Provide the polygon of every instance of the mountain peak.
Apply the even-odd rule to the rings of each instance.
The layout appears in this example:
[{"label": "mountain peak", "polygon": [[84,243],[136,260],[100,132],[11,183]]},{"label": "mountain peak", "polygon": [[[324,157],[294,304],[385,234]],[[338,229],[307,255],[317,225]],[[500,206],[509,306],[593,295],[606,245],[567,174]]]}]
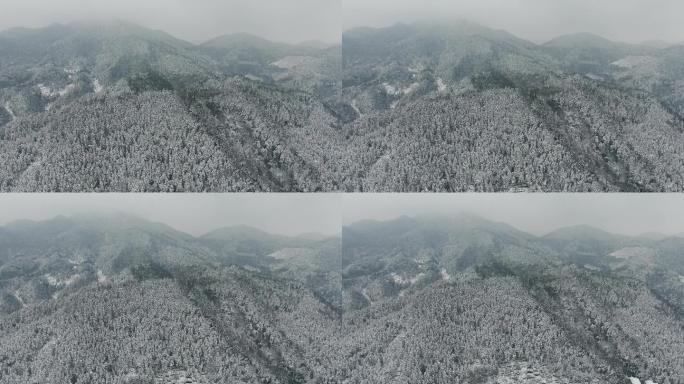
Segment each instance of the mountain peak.
[{"label": "mountain peak", "polygon": [[242,32],[232,33],[215,37],[199,45],[202,46],[212,48],[252,47],[271,49],[279,49],[283,47],[315,48],[313,46],[307,45],[304,43],[294,45],[288,43],[273,41],[263,37],[254,34]]},{"label": "mountain peak", "polygon": [[356,27],[344,32],[345,34],[359,36],[376,33],[390,34],[394,36],[409,35],[417,32],[443,34],[443,33],[463,35],[479,35],[502,38],[518,38],[506,31],[499,29],[493,29],[467,19],[439,18],[437,19],[423,20],[410,23],[400,22],[388,26],[380,27]]},{"label": "mountain peak", "polygon": [[575,238],[579,237],[584,238],[611,238],[616,239],[624,237],[624,236],[617,234],[589,225],[581,224],[582,225],[577,225],[560,228],[548,233],[542,237],[546,239],[563,238]]},{"label": "mountain peak", "polygon": [[188,48],[193,44],[177,38],[161,30],[152,29],[121,19],[84,19],[63,24],[55,23],[45,27],[27,28],[15,28],[0,32],[0,36],[12,40],[18,40],[22,44],[30,44],[23,39],[37,40],[43,42],[69,41],[75,38],[95,41],[105,39],[131,38],[169,43],[179,47]]},{"label": "mountain peak", "polygon": [[296,236],[296,238],[304,240],[313,241],[321,241],[329,239],[331,236],[326,235],[316,232],[306,232],[308,233],[303,233]]},{"label": "mountain peak", "polygon": [[43,220],[21,219],[12,221],[4,225],[4,228],[11,231],[16,230],[24,230],[32,228],[43,225],[52,225],[68,223],[72,223],[73,219],[63,215],[59,215],[47,220]]},{"label": "mountain peak", "polygon": [[608,44],[620,44],[610,40],[601,36],[592,33],[586,32],[576,33],[563,35],[556,37],[542,45],[549,46],[555,46],[560,47],[570,45],[578,45],[576,44],[586,45],[590,44],[592,45],[599,44],[603,45]]},{"label": "mountain peak", "polygon": [[250,42],[267,43],[271,41],[256,35],[248,33],[231,33],[218,36],[211,39],[201,45],[214,45],[218,43],[222,43],[229,42],[233,43],[240,42]]},{"label": "mountain peak", "polygon": [[202,238],[209,239],[215,238],[236,237],[269,237],[273,235],[265,231],[251,226],[245,225],[236,225],[234,226],[229,226],[216,229],[209,232],[201,236]]}]

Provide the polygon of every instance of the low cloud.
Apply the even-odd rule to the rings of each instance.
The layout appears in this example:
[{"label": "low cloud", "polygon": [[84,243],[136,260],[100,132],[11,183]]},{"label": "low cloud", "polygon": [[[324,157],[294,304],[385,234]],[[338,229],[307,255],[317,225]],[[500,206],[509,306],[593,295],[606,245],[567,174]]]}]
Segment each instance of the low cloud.
[{"label": "low cloud", "polygon": [[8,194],[0,196],[0,226],[10,222],[24,219],[41,221],[53,218],[59,215],[70,216],[81,214],[115,214],[120,213],[131,214],[146,220],[164,223],[178,230],[195,235],[201,235],[217,228],[240,225],[245,225],[261,229],[271,233],[294,235],[313,232],[329,235],[339,234],[341,227],[341,197],[337,194],[319,194],[315,195],[295,194],[229,194]]},{"label": "low cloud", "polygon": [[681,14],[684,15],[684,2],[677,0],[456,0],[343,0],[344,18],[344,29],[360,26],[385,26],[400,22],[408,22],[436,18],[468,19],[496,29],[503,29],[520,37],[540,43],[561,35],[582,32],[594,33],[617,41],[639,42],[650,40],[663,40],[671,42],[684,41],[684,25]]},{"label": "low cloud", "polygon": [[684,224],[681,219],[684,215],[684,196],[676,194],[612,194],[608,193],[590,194],[535,194],[415,194],[345,195],[343,216],[345,225],[366,219],[388,220],[404,215],[413,216],[425,214],[444,214],[449,215],[467,212],[495,221],[507,223],[519,229],[538,235],[542,235],[563,227],[579,225],[589,225],[611,232],[630,235],[636,235],[648,232],[659,232],[670,235],[684,233]]},{"label": "low cloud", "polygon": [[150,28],[163,30],[179,38],[198,43],[220,35],[234,33],[251,33],[276,41],[282,41],[294,43],[309,40],[318,40],[328,42],[339,42],[341,35],[341,0],[141,0],[58,0],[3,0],[0,6],[0,30],[15,27],[39,27],[58,22],[63,23],[77,20],[92,19],[123,19]]}]

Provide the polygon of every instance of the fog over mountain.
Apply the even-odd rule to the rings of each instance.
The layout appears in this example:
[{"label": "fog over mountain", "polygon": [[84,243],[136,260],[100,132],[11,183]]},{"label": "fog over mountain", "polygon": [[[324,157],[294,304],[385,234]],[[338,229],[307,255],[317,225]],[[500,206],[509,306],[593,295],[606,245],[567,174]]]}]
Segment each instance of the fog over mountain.
[{"label": "fog over mountain", "polygon": [[95,0],[61,0],[57,2],[49,0],[3,0],[0,16],[0,30],[16,27],[44,27],[54,23],[65,23],[89,19],[123,19],[155,29],[161,29],[179,38],[197,43],[201,43],[217,36],[235,33],[246,33],[255,34],[271,40],[293,43],[316,40],[332,44],[339,43],[341,32],[341,5],[339,0],[290,0],[286,2],[277,0],[146,0],[142,1],[126,0],[117,1]]},{"label": "fog over mountain", "polygon": [[684,199],[678,194],[564,194],[557,194],[408,194],[359,194],[343,196],[344,206],[343,217],[346,225],[362,220],[389,220],[404,216],[469,213],[494,221],[508,223],[522,230],[541,236],[560,228],[575,226],[591,226],[610,232],[633,236],[653,232],[669,235],[684,233],[684,223],[681,219],[684,215]]},{"label": "fog over mountain", "polygon": [[341,304],[338,269],[340,238],[287,237],[244,226],[224,227],[200,237],[193,237],[164,224],[154,223],[135,216],[119,214],[99,216],[85,215],[63,216],[41,221],[16,221],[0,228],[0,383],[199,383],[303,383],[304,378],[323,375],[331,366],[320,360],[316,350],[325,346],[305,337],[334,332]]},{"label": "fog over mountain", "polygon": [[290,194],[205,194],[201,195],[143,194],[136,195],[124,194],[92,194],[75,196],[66,194],[5,194],[0,197],[0,226],[18,220],[28,220],[41,221],[51,219],[57,216],[71,216],[81,214],[108,215],[125,214],[139,216],[151,221],[159,222],[196,236],[200,236],[222,227],[241,226],[255,227],[267,232],[283,235],[294,236],[309,233],[317,233],[330,236],[339,235],[341,219],[340,195],[324,194],[310,196]]},{"label": "fog over mountain", "polygon": [[[334,165],[329,165],[343,149],[335,115],[335,98],[339,83],[341,56],[340,47],[311,42],[300,44],[277,43],[249,34],[219,35],[203,44],[192,44],[160,31],[123,21],[102,22],[84,21],[33,29],[19,28],[0,32],[0,169],[0,189],[19,191],[144,191],[148,192],[301,191],[334,190],[339,182]],[[45,113],[57,113],[44,121]]]},{"label": "fog over mountain", "polygon": [[497,223],[470,213],[404,216],[390,220],[363,220],[344,226],[341,237],[277,235],[244,225],[220,228],[201,236],[192,236],[167,225],[126,214],[60,216],[42,221],[14,221],[0,228],[0,384],[44,383],[183,383],[187,384],[422,383],[584,383],[595,381],[612,384],[632,382],[677,383],[684,379],[684,237],[621,236],[588,226],[562,228],[542,236],[532,235],[505,223]]},{"label": "fog over mountain", "polygon": [[243,33],[220,34],[200,44],[189,43],[164,30],[124,21],[82,21],[37,28],[16,28],[0,32],[0,191],[21,192],[464,192],[684,192],[684,45],[649,42],[637,44],[586,32],[556,36],[540,45],[499,26],[494,19],[481,23],[455,18],[347,29],[339,44],[330,45],[312,41],[293,45]]},{"label": "fog over mountain", "polygon": [[345,335],[344,364],[352,382],[450,383],[454,380],[471,383],[675,383],[684,379],[683,341],[684,289],[683,238],[673,237],[660,240],[616,235],[587,226],[563,228],[540,237],[531,235],[505,223],[497,223],[469,214],[403,216],[394,220],[356,222],[345,227],[342,238],[343,331]]},{"label": "fog over mountain", "polygon": [[684,5],[678,0],[603,0],[599,1],[585,0],[559,0],[553,1],[535,0],[415,0],[343,0],[344,24],[345,29],[364,26],[387,26],[400,22],[409,23],[419,21],[454,19],[466,19],[510,32],[520,37],[539,43],[543,43],[561,35],[580,33],[591,33],[603,36],[612,40],[636,43],[659,40],[671,43],[684,42],[684,31],[680,15],[684,13]]},{"label": "fog over mountain", "polygon": [[347,30],[343,36],[343,85],[340,97],[347,107],[342,119],[347,121],[349,141],[364,148],[359,165],[362,190],[415,192],[424,191],[465,192],[517,191],[672,192],[681,190],[684,183],[682,168],[684,149],[684,95],[682,85],[682,46],[661,47],[644,44],[627,44],[584,33],[561,36],[543,44],[536,44],[511,33],[466,20],[441,20],[396,24],[384,27],[360,27]]}]

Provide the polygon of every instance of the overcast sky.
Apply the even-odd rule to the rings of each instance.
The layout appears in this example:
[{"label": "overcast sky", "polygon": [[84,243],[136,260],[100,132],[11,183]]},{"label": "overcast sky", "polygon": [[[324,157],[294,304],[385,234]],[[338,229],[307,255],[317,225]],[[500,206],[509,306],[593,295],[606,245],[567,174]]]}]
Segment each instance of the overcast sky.
[{"label": "overcast sky", "polygon": [[67,22],[75,20],[118,18],[168,32],[177,37],[194,42],[202,42],[219,35],[240,32],[256,34],[275,41],[298,42],[309,40],[319,40],[331,43],[339,42],[342,26],[346,29],[357,26],[384,26],[396,23],[430,19],[468,19],[493,28],[504,29],[521,37],[537,42],[543,42],[559,35],[580,32],[592,32],[614,40],[637,42],[657,39],[672,42],[684,41],[684,1],[678,0],[115,0],[2,0],[0,7],[0,30],[17,26],[40,27],[56,22]]},{"label": "overcast sky", "polygon": [[478,194],[384,194],[378,195],[366,194],[344,195],[344,210],[343,217],[345,225],[365,219],[389,220],[403,215],[414,216],[422,214],[456,214],[460,212],[469,212],[494,221],[507,223],[521,230],[538,235],[542,235],[559,228],[577,225],[590,225],[610,232],[631,235],[636,235],[648,232],[657,232],[669,235],[684,233],[684,195],[680,194]]},{"label": "overcast sky", "polygon": [[178,230],[195,235],[200,235],[221,227],[240,225],[252,226],[274,234],[295,235],[314,232],[326,235],[339,234],[341,225],[340,195],[330,194],[305,195],[301,194],[6,194],[0,194],[0,226],[19,219],[44,220],[60,215],[71,216],[78,214],[103,214],[128,213],[152,221],[165,223]]},{"label": "overcast sky", "polygon": [[341,36],[341,0],[0,0],[0,30],[18,26],[38,27],[60,22],[89,19],[124,19],[150,28],[163,30],[177,37],[194,42],[201,42],[220,35],[239,32],[252,33],[275,41],[298,42],[309,40],[318,40],[330,43],[339,43]]},{"label": "overcast sky", "polygon": [[504,29],[520,37],[537,42],[544,42],[560,35],[581,32],[595,33],[613,40],[635,42],[657,39],[672,42],[684,41],[684,1],[680,0],[343,0],[345,30],[357,26],[385,26],[400,22],[408,22],[425,19],[464,18],[497,29]]},{"label": "overcast sky", "polygon": [[634,235],[650,232],[658,232],[670,235],[684,233],[684,195],[679,194],[354,194],[0,194],[0,225],[20,219],[43,220],[52,218],[58,215],[128,213],[148,220],[165,223],[179,230],[198,236],[223,226],[248,225],[273,233],[292,235],[314,232],[330,235],[339,234],[342,222],[346,225],[364,219],[388,220],[404,215],[473,213],[490,220],[508,223],[519,229],[538,235],[544,234],[559,228],[576,225],[591,225],[610,232]]}]

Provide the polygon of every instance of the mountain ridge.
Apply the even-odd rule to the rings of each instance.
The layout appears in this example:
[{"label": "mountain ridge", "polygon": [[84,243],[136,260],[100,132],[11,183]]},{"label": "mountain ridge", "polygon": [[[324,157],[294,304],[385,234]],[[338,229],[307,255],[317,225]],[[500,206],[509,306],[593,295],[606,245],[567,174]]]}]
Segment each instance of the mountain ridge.
[{"label": "mountain ridge", "polygon": [[40,224],[26,222],[13,226],[28,235],[18,237],[0,225],[0,343],[0,367],[7,383],[115,380],[270,383],[340,382],[345,380],[384,383],[405,382],[434,383],[445,377],[485,383],[524,381],[584,383],[593,380],[619,384],[631,377],[657,382],[680,381],[683,364],[681,339],[684,317],[684,264],[681,259],[684,240],[674,237],[658,240],[632,236],[629,244],[615,243],[607,248],[592,239],[605,237],[605,232],[585,226],[562,231],[573,244],[545,245],[545,239],[472,215],[430,215],[403,216],[392,220],[360,221],[344,226],[341,238],[268,237],[263,231],[239,227],[219,236],[188,238],[142,219],[94,217],[60,218]]},{"label": "mountain ridge", "polygon": [[[417,220],[391,235],[397,220],[378,222],[373,225],[347,226],[365,233],[361,238],[350,230],[343,233],[343,264],[342,281],[345,312],[343,319],[346,337],[355,340],[346,351],[352,357],[346,365],[354,379],[387,383],[396,381],[439,382],[442,372],[447,371],[468,382],[582,382],[597,380],[613,383],[627,382],[631,378],[659,382],[678,380],[684,364],[676,355],[684,345],[671,341],[681,333],[684,311],[684,282],[675,271],[684,266],[684,260],[666,252],[681,248],[681,242],[672,244],[636,237],[628,239],[656,247],[656,255],[645,254],[649,249],[623,248],[631,244],[612,244],[613,248],[593,243],[592,238],[602,238],[607,232],[587,226],[564,228],[558,233],[571,235],[586,246],[579,255],[575,247],[546,245],[544,236],[527,236],[531,243],[527,244],[489,225],[490,237],[469,229],[459,239],[452,230],[447,240],[437,234],[444,229],[443,219],[431,227],[421,227]],[[656,318],[664,328],[656,332],[645,324]],[[651,366],[646,355],[659,356],[657,367]],[[546,258],[529,258],[530,251],[546,254]],[[569,363],[579,356],[587,363]],[[524,342],[525,335],[530,335],[536,342]],[[535,350],[541,346],[551,347],[549,351]],[[662,332],[672,336],[655,339]],[[408,234],[422,232],[422,237]],[[364,359],[370,353],[374,359]]]},{"label": "mountain ridge", "polygon": [[361,28],[344,33],[339,48],[280,44],[257,38],[233,36],[226,46],[189,45],[148,29],[125,26],[98,35],[91,30],[51,33],[47,29],[33,37],[0,40],[0,191],[229,191],[464,192],[469,191],[672,192],[684,189],[681,166],[684,141],[684,93],[680,83],[684,52],[676,46],[660,49],[601,40],[596,44],[568,37],[562,50],[535,44],[505,32],[467,22],[400,24],[386,28]]}]

